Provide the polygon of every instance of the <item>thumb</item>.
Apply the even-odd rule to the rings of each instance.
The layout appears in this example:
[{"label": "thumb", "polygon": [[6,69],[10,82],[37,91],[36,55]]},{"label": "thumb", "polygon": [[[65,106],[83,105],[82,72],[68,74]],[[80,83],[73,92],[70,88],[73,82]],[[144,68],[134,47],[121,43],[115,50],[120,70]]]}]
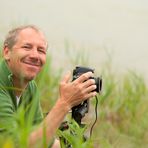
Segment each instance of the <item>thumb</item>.
[{"label": "thumb", "polygon": [[69,70],[63,78],[61,82],[66,83],[68,83],[70,81],[71,73]]}]

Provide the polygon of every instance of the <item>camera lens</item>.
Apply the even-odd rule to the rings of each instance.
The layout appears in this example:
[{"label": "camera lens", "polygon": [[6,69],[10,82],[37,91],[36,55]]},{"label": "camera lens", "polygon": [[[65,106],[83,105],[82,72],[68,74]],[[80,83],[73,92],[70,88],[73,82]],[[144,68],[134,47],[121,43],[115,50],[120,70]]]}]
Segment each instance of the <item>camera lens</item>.
[{"label": "camera lens", "polygon": [[95,79],[95,82],[97,87],[95,91],[98,91],[96,92],[100,93],[102,89],[102,79],[98,77],[93,79]]}]

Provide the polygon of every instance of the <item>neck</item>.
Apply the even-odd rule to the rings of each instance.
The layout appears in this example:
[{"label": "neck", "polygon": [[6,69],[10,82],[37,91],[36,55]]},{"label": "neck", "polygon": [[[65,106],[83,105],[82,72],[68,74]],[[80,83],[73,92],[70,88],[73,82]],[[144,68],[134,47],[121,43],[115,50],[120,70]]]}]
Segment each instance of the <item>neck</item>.
[{"label": "neck", "polygon": [[15,90],[15,94],[16,96],[20,96],[22,92],[26,87],[28,85],[28,81],[25,81],[25,80],[21,78],[22,79],[19,79],[14,76],[13,77],[13,84],[16,89]]}]

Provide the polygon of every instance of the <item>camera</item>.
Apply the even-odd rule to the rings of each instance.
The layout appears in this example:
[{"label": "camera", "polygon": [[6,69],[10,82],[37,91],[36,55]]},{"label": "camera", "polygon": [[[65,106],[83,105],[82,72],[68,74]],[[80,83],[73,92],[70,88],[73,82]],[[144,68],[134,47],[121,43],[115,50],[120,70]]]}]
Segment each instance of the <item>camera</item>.
[{"label": "camera", "polygon": [[[78,105],[73,107],[72,110],[72,117],[79,125],[81,124],[81,120],[85,115],[85,113],[88,113],[89,105],[89,103],[87,99],[86,101],[82,102],[80,102],[82,103]],[[73,71],[73,77],[72,81],[73,81],[79,77],[81,77],[79,76],[87,72],[91,72],[94,73],[94,69],[92,69],[88,67],[76,67]],[[97,86],[95,90],[93,90],[99,93],[101,92],[102,88],[102,78],[98,77],[94,78],[96,77],[91,77],[88,79],[94,79],[95,81],[95,85]]]}]

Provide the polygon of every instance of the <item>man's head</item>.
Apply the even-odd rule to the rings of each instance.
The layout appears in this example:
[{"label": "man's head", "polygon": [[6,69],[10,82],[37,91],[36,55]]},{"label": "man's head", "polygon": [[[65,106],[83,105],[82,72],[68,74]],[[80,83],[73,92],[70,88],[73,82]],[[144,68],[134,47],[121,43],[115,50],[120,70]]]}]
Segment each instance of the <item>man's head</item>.
[{"label": "man's head", "polygon": [[45,63],[46,62],[46,58],[47,42],[44,35],[38,28],[34,26],[28,25],[29,26],[24,26],[16,28],[10,31],[7,36],[4,42],[3,54],[4,58],[7,62],[9,67],[13,74],[14,79],[15,80],[13,81],[22,79],[27,82],[28,81],[32,80],[40,71],[42,67]]}]

